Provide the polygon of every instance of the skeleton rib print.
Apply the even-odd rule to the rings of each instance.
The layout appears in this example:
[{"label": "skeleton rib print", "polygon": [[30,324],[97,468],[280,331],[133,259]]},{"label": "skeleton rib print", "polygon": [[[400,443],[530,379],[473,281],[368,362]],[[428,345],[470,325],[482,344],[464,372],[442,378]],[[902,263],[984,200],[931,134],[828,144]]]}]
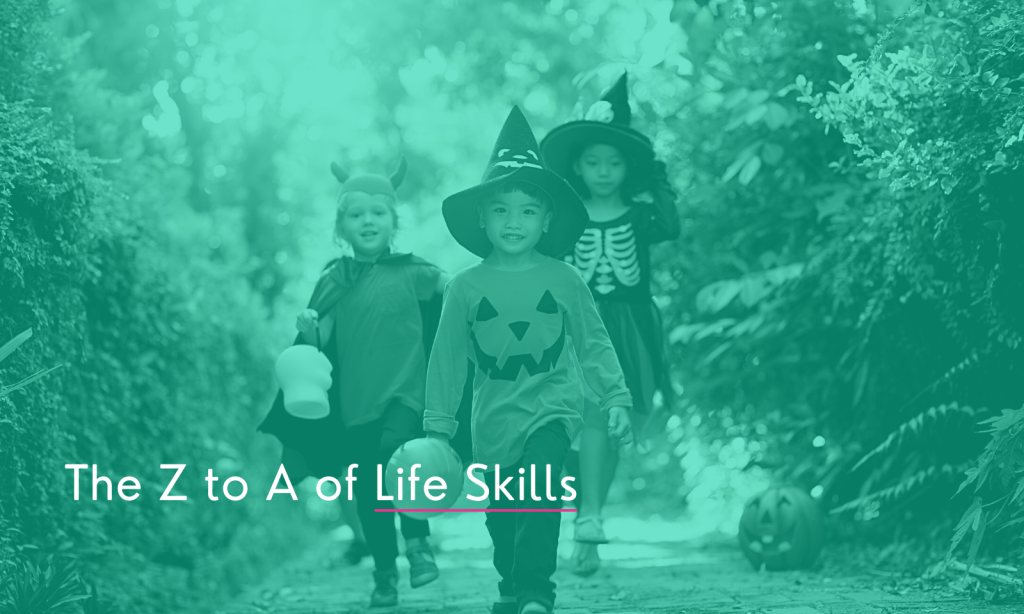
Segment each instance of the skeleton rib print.
[{"label": "skeleton rib print", "polygon": [[593,289],[600,294],[607,294],[615,290],[615,282],[627,287],[636,286],[640,281],[641,274],[635,235],[631,222],[619,226],[603,230],[596,228],[588,228],[577,243],[572,257],[588,285],[594,280]]}]

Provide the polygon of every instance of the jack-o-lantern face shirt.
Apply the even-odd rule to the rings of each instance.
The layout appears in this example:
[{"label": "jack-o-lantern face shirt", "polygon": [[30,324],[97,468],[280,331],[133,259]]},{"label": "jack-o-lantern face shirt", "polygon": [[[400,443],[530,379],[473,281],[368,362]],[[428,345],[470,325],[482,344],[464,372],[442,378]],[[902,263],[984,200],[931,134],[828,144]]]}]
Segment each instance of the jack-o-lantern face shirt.
[{"label": "jack-o-lantern face shirt", "polygon": [[571,441],[582,426],[583,390],[568,345],[571,341],[587,384],[600,396],[602,411],[614,406],[630,407],[631,399],[616,355],[591,293],[577,269],[565,263],[549,258],[542,265],[526,271],[512,272],[499,270],[481,263],[457,273],[447,285],[440,322],[428,367],[424,429],[453,436],[459,423],[454,419],[465,383],[467,358],[475,365],[472,428],[475,460],[482,463],[509,465],[519,460],[526,438],[543,425],[556,420],[563,423]]}]

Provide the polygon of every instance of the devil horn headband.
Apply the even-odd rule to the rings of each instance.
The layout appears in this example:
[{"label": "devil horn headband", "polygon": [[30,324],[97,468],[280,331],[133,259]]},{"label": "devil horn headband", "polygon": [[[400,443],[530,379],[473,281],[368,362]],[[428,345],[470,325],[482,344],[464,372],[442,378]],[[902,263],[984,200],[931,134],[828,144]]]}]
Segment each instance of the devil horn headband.
[{"label": "devil horn headband", "polygon": [[338,182],[342,184],[351,176],[335,162],[331,162],[330,167],[332,173],[336,178]]},{"label": "devil horn headband", "polygon": [[407,162],[405,157],[403,156],[400,161],[399,167],[389,178],[391,185],[396,189],[400,186],[404,179],[407,171]]}]

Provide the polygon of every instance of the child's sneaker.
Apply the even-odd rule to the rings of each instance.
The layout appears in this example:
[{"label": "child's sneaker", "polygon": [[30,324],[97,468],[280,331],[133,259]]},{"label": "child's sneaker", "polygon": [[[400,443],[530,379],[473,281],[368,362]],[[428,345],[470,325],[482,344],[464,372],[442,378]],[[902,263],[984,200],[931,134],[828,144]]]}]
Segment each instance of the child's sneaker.
[{"label": "child's sneaker", "polygon": [[352,541],[350,545],[344,554],[343,559],[347,565],[357,565],[366,557],[370,555],[368,547],[365,541]]},{"label": "child's sneaker", "polygon": [[397,568],[393,568],[381,571],[375,570],[373,575],[375,583],[374,589],[371,595],[370,607],[372,608],[397,606],[398,600],[398,573]]},{"label": "child's sneaker", "polygon": [[417,588],[436,580],[439,576],[439,571],[434,558],[434,554],[430,546],[425,539],[408,540],[406,550],[406,554],[410,567],[410,584],[412,588]]}]

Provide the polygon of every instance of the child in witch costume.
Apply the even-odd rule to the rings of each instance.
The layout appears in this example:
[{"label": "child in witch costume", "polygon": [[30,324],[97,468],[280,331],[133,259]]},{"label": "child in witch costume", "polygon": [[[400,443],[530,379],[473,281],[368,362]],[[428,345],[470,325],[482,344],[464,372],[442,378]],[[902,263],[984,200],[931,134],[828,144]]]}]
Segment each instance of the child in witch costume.
[{"label": "child in witch costume", "polygon": [[[276,435],[286,447],[286,458],[299,479],[307,474],[343,478],[348,464],[358,463],[354,488],[357,510],[375,567],[371,608],[397,605],[397,540],[394,514],[374,513],[375,508],[389,507],[391,502],[376,500],[376,465],[386,464],[398,446],[421,435],[426,366],[443,288],[449,277],[433,265],[410,254],[391,254],[390,243],[396,226],[395,191],[405,172],[405,161],[392,178],[376,175],[349,176],[334,163],[331,169],[341,183],[334,235],[352,247],[353,256],[333,260],[321,275],[307,309],[298,315],[299,343],[320,344],[333,365],[329,416],[318,420],[298,419],[285,412],[281,394],[259,430]],[[410,567],[410,584],[415,588],[435,580],[439,574],[428,542],[428,522],[399,515]]]},{"label": "child in witch costume", "polygon": [[[428,367],[427,400],[423,424],[428,436],[447,440],[458,431],[457,410],[469,360],[474,364],[471,421],[474,461],[487,465],[484,482],[494,485],[496,465],[502,475],[536,475],[536,492],[551,492],[556,499],[564,492],[558,480],[569,445],[583,424],[580,372],[598,396],[609,432],[616,438],[628,439],[630,397],[625,380],[587,285],[575,268],[551,256],[562,254],[576,242],[587,223],[587,211],[568,183],[540,165],[537,143],[522,112],[514,106],[500,133],[480,184],[444,199],[443,215],[453,238],[484,261],[457,273],[447,285],[437,334]],[[494,564],[500,576],[499,597],[492,611],[500,614],[551,612],[556,597],[551,576],[556,569],[559,513],[487,512],[486,523],[494,545]],[[489,508],[527,508],[562,509],[562,500],[501,498],[501,490],[493,489]],[[570,337],[580,364],[573,364],[568,346]],[[548,466],[552,479],[545,484]]]},{"label": "child in witch costume", "polygon": [[[582,121],[571,121],[552,130],[540,143],[543,162],[572,185],[583,198],[591,220],[579,241],[564,259],[579,269],[595,297],[603,322],[608,330],[633,398],[631,421],[638,438],[642,439],[657,390],[665,397],[671,397],[660,314],[651,297],[649,245],[678,238],[680,230],[674,192],[667,179],[665,165],[655,159],[651,141],[630,127],[631,114],[625,73],[600,101],[592,106]],[[584,576],[594,573],[599,565],[597,544],[607,543],[600,516],[618,463],[618,447],[605,435],[593,392],[587,390],[586,425],[579,442],[580,507],[576,523],[575,539],[578,545],[572,559],[574,571]]]}]

